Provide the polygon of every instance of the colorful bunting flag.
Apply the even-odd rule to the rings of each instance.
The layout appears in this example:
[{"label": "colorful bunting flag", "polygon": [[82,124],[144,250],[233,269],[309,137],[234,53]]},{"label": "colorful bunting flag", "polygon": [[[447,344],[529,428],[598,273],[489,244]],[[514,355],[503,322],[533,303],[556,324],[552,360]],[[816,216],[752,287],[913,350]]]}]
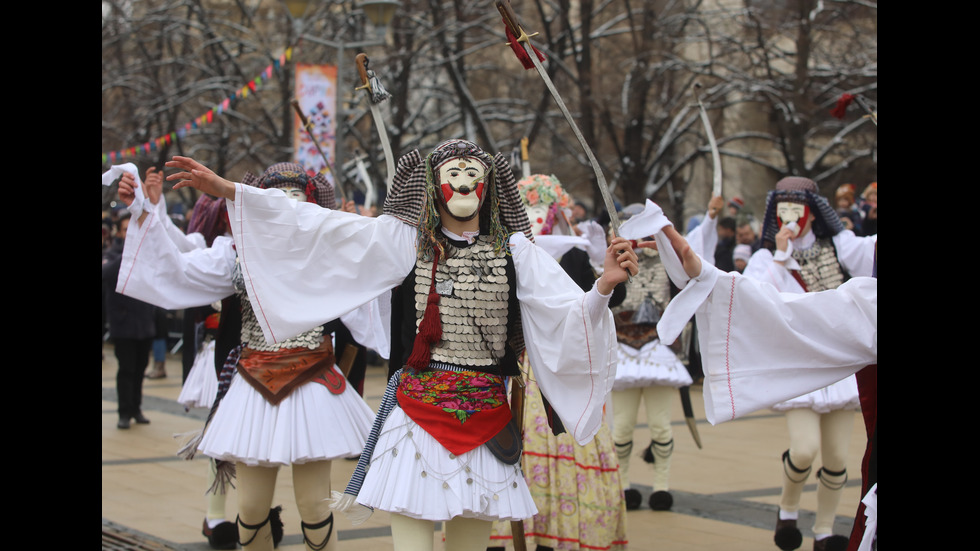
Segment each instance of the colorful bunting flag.
[{"label": "colorful bunting flag", "polygon": [[147,154],[171,143],[176,140],[185,138],[189,132],[204,125],[213,123],[215,111],[220,115],[231,108],[232,100],[244,99],[248,97],[250,91],[255,94],[263,83],[263,78],[267,81],[272,79],[273,70],[277,71],[292,58],[292,47],[289,47],[275,60],[258,75],[244,86],[199,117],[193,119],[182,127],[163,136],[155,138],[139,146],[126,147],[108,153],[102,152],[102,164],[108,162],[113,164],[125,157],[137,157],[141,150]]}]

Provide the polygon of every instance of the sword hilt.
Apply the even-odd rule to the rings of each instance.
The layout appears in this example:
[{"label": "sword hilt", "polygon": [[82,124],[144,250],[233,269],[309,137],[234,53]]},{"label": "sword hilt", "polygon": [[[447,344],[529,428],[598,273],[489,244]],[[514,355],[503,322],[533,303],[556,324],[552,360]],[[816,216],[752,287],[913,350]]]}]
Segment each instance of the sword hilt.
[{"label": "sword hilt", "polygon": [[505,23],[508,27],[513,35],[518,38],[518,42],[527,41],[528,36],[522,28],[509,0],[496,0],[496,7],[502,16]]},{"label": "sword hilt", "polygon": [[362,85],[356,88],[356,90],[366,89],[371,92],[371,89],[368,74],[367,72],[369,63],[369,59],[365,53],[358,53],[355,58],[355,61]]},{"label": "sword hilt", "polygon": [[307,131],[312,131],[312,125],[308,119],[305,115],[297,100],[293,98],[290,103],[299,117],[302,125]]}]

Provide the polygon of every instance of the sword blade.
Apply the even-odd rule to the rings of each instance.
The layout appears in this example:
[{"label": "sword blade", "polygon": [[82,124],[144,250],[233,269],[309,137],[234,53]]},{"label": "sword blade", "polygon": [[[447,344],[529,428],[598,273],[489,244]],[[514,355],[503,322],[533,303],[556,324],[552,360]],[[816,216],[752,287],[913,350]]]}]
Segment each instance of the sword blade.
[{"label": "sword blade", "polygon": [[695,83],[695,96],[697,100],[701,120],[705,129],[712,155],[713,169],[713,196],[722,196],[722,172],[720,154],[715,136],[705,108],[698,92],[701,84]]},{"label": "sword blade", "polygon": [[392,153],[391,148],[386,129],[385,124],[378,105],[369,101],[372,115],[376,125],[381,143],[384,152],[387,170],[386,186],[389,192],[390,192],[395,172],[395,166]]},{"label": "sword blade", "polygon": [[619,234],[620,221],[608,185],[597,160],[593,152],[557,90],[553,82],[532,48],[529,41],[521,43],[522,48],[526,51],[539,75],[545,84],[587,156],[594,171],[604,204],[610,216],[610,224],[615,235]]},{"label": "sword blade", "polygon": [[701,439],[696,424],[696,419],[693,410],[690,394],[690,386],[679,387],[682,407],[687,425],[698,448],[698,449],[702,449]]}]

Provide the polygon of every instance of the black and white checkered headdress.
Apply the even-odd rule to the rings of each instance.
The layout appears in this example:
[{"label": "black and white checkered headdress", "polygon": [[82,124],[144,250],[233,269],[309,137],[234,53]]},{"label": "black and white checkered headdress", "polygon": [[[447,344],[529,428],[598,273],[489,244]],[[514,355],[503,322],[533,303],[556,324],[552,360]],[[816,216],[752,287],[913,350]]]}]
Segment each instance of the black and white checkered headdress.
[{"label": "black and white checkered headdress", "polygon": [[247,171],[241,183],[261,188],[295,188],[304,191],[307,197],[307,201],[329,209],[336,209],[336,202],[333,186],[321,172],[311,176],[301,165],[295,163],[277,163],[268,167],[259,178]]},{"label": "black and white checkered headdress", "polygon": [[513,173],[505,157],[499,153],[492,157],[474,143],[459,138],[443,142],[424,158],[416,149],[398,160],[391,190],[384,204],[384,213],[393,216],[419,229],[419,252],[428,258],[430,249],[436,238],[435,229],[440,223],[437,207],[439,189],[437,167],[454,158],[465,157],[474,159],[488,167],[487,182],[488,194],[480,213],[481,231],[489,232],[502,248],[509,235],[520,231],[533,240],[528,219],[522,204]]},{"label": "black and white checkered headdress", "polygon": [[776,210],[778,202],[793,202],[807,205],[813,220],[811,230],[815,236],[819,238],[830,237],[845,229],[839,217],[825,197],[819,195],[816,183],[808,178],[791,176],[781,179],[767,196],[766,212],[763,220],[762,235],[762,243],[768,248],[775,247],[775,236],[779,229]]}]

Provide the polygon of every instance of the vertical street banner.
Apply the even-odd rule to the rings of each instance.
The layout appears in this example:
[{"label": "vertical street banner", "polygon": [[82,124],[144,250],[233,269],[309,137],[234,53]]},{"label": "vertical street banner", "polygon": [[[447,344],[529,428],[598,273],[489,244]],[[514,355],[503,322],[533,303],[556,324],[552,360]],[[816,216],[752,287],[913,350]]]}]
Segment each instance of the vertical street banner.
[{"label": "vertical street banner", "polygon": [[295,98],[312,126],[312,131],[328,159],[331,166],[326,166],[322,157],[300,121],[298,114],[294,114],[294,133],[293,137],[294,161],[311,171],[325,173],[330,182],[335,183],[331,168],[334,164],[337,115],[337,66],[330,65],[296,64],[295,77]]}]

